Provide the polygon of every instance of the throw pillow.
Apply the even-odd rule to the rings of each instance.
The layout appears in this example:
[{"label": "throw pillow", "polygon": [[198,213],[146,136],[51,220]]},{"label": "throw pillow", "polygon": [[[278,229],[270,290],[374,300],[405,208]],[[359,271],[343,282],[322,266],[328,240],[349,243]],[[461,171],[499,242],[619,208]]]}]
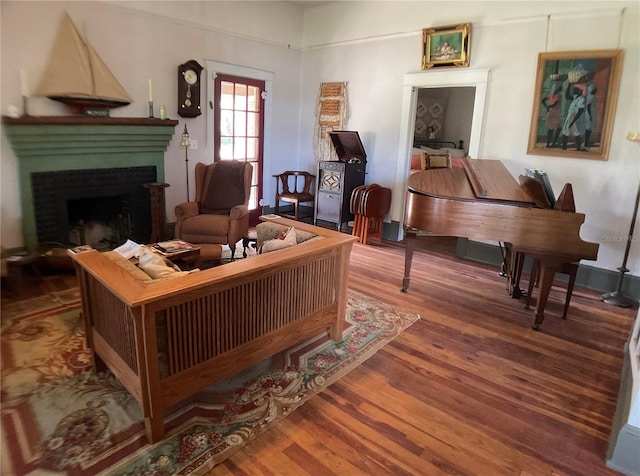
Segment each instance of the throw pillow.
[{"label": "throw pillow", "polygon": [[153,279],[175,277],[190,273],[187,272],[183,272],[174,264],[167,259],[158,255],[148,248],[143,246],[141,248],[138,266]]},{"label": "throw pillow", "polygon": [[296,230],[292,227],[290,227],[283,236],[282,238],[279,238],[265,241],[260,248],[258,252],[260,254],[269,252],[290,247],[297,244]]}]

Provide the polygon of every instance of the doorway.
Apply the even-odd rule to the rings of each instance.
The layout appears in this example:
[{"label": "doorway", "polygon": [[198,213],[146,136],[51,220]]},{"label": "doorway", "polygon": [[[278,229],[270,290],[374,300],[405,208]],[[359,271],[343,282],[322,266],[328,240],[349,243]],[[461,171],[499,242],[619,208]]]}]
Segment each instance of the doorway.
[{"label": "doorway", "polygon": [[259,204],[263,191],[262,181],[264,132],[263,125],[264,110],[263,105],[264,92],[265,88],[264,81],[223,74],[217,74],[214,80],[214,123],[218,125],[214,130],[214,162],[225,160],[234,160],[251,163],[253,170],[249,200],[250,224],[255,225],[260,214]]},{"label": "doorway", "polygon": [[469,86],[458,87],[419,88],[415,112],[415,121],[413,147],[418,148],[422,146],[438,149],[457,149],[461,155],[467,152],[471,131],[475,93],[475,87]]},{"label": "doorway", "polygon": [[391,216],[392,220],[399,222],[398,233],[398,242],[404,238],[403,221],[406,187],[409,174],[415,126],[415,114],[419,88],[474,87],[475,92],[468,147],[465,148],[469,156],[475,158],[481,157],[481,147],[482,129],[489,74],[489,70],[477,70],[465,69],[463,70],[427,71],[416,73],[408,73],[404,75],[400,127],[400,137],[398,150],[396,176],[396,186],[394,190],[394,196],[399,198],[393,202]]},{"label": "doorway", "polygon": [[[207,156],[215,160],[235,159],[250,161],[254,167],[250,200],[250,225],[256,225],[262,212],[262,206],[265,170],[269,170],[270,154],[270,140],[272,101],[269,92],[272,88],[273,76],[271,72],[213,61],[206,61],[208,98],[207,114]],[[223,101],[214,99],[219,96],[224,88],[232,103],[218,110]],[[222,111],[226,111],[227,125],[231,126],[231,133],[220,133],[224,128]],[[254,120],[250,128],[247,121],[251,116]],[[244,117],[244,127],[239,123]]]}]

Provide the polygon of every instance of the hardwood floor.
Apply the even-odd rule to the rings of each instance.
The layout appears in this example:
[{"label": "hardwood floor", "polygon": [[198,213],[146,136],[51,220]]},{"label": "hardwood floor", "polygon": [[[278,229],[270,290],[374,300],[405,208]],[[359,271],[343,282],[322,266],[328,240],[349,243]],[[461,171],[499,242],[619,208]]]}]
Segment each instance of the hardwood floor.
[{"label": "hardwood floor", "polygon": [[[544,322],[538,332],[532,330],[533,314],[507,295],[505,282],[495,267],[458,259],[453,255],[451,239],[421,238],[422,250],[415,254],[409,293],[400,293],[405,257],[401,245],[355,245],[351,259],[349,288],[422,317],[415,324],[361,365],[210,472],[216,475],[435,475],[446,474],[469,475],[618,475],[604,465],[617,397],[623,346],[630,332],[637,309],[622,309],[602,303],[597,292],[576,286],[567,320],[561,320],[564,297],[564,287],[552,288]],[[75,283],[71,276],[47,276],[43,282],[31,278],[28,295],[65,288]]]}]

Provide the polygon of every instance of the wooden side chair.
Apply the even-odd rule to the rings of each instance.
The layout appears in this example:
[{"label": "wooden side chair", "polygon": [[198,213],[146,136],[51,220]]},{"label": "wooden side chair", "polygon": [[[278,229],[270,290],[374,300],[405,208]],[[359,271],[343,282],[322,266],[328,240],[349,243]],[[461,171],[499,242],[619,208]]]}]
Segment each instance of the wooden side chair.
[{"label": "wooden side chair", "polygon": [[[298,220],[305,217],[313,217],[314,209],[315,196],[312,191],[312,186],[316,176],[306,171],[286,171],[282,173],[274,176],[276,180],[275,213],[279,215],[284,216]],[[294,210],[293,214],[282,213],[280,210],[280,202],[284,202],[293,204]],[[311,203],[310,207],[311,213],[301,213],[300,204]]]}]

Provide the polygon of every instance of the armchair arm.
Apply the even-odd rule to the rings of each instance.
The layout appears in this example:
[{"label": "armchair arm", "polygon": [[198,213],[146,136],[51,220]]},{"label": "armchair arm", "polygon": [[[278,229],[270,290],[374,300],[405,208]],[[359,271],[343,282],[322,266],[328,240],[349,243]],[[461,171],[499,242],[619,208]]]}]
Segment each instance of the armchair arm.
[{"label": "armchair arm", "polygon": [[228,243],[236,243],[246,235],[249,227],[249,211],[247,205],[242,204],[236,206],[231,209],[230,214],[228,237]]},{"label": "armchair arm", "polygon": [[240,204],[235,206],[230,209],[229,215],[232,220],[241,218],[249,213],[249,211],[248,206],[244,204]]},{"label": "armchair arm", "polygon": [[185,202],[176,206],[175,209],[176,220],[175,233],[176,239],[181,237],[182,230],[181,230],[184,220],[199,215],[199,208],[197,202]]},{"label": "armchair arm", "polygon": [[199,210],[197,202],[185,202],[180,204],[175,207],[175,214],[178,221],[181,221],[199,214]]}]

